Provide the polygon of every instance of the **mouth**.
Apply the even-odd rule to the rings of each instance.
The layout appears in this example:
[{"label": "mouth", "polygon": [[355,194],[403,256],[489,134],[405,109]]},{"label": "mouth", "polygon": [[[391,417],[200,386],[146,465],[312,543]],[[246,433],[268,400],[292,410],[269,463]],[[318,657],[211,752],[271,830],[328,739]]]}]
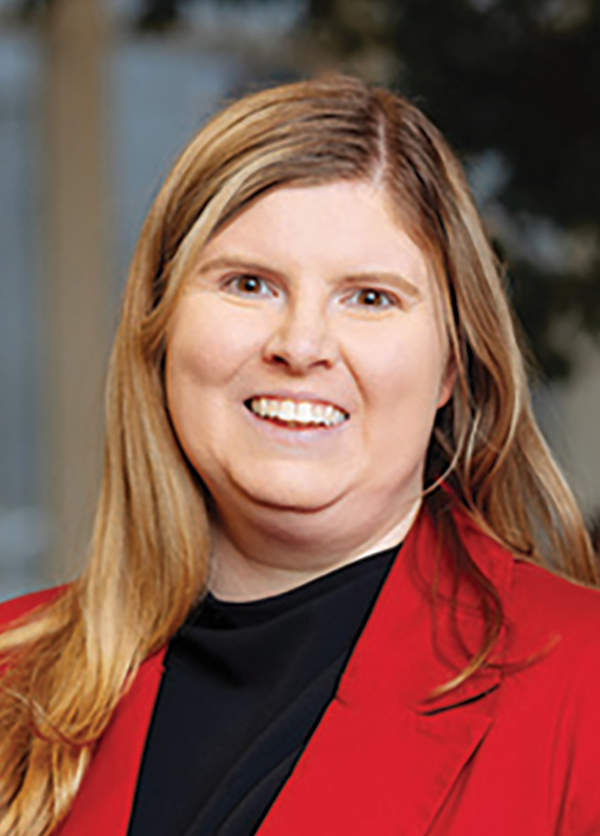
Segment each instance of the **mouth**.
[{"label": "mouth", "polygon": [[299,400],[283,399],[262,396],[248,399],[244,402],[246,407],[259,418],[291,429],[306,429],[323,428],[328,429],[336,427],[342,424],[350,418],[349,414],[333,404],[308,400]]}]

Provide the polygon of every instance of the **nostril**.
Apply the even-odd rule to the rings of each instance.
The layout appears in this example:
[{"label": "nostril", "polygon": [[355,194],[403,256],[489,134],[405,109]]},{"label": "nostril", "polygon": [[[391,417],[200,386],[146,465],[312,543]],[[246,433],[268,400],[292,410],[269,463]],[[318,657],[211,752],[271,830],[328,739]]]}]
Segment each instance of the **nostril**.
[{"label": "nostril", "polygon": [[334,365],[336,357],[336,352],[331,345],[313,343],[307,340],[299,340],[295,343],[286,345],[281,343],[267,346],[264,355],[265,361],[273,365],[284,366],[290,371],[304,372],[312,367],[329,367]]},{"label": "nostril", "polygon": [[271,356],[271,360],[276,363],[287,365],[289,361],[281,354],[276,353]]}]

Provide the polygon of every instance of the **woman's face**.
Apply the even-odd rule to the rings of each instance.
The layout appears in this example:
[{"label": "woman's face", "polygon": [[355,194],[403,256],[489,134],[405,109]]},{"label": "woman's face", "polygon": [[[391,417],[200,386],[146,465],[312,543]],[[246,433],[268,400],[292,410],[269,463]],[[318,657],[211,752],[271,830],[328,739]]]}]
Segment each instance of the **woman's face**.
[{"label": "woman's face", "polygon": [[279,188],[257,201],[216,234],[203,250],[178,307],[168,335],[166,381],[169,410],[182,447],[212,494],[218,513],[249,519],[273,511],[299,512],[302,516],[326,514],[338,525],[394,526],[414,503],[422,487],[424,463],[436,410],[449,399],[453,378],[437,289],[424,255],[391,214],[384,191],[366,182],[340,182],[314,187]]}]

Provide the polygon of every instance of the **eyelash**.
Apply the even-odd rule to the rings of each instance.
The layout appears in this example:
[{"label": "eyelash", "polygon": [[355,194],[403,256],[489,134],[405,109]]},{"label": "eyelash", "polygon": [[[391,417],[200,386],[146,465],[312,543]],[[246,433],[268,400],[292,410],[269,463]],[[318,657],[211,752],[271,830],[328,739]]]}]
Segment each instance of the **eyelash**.
[{"label": "eyelash", "polygon": [[[255,296],[259,298],[264,296],[273,297],[277,295],[277,291],[265,279],[250,273],[248,274],[238,274],[226,279],[225,286],[233,292],[243,296]],[[361,287],[344,296],[344,301],[350,302],[354,299],[354,303],[358,308],[386,309],[400,305],[398,298],[392,293],[377,288]],[[357,301],[357,297],[370,295],[375,296],[378,300],[378,304],[361,303]],[[258,292],[242,288],[242,283],[248,281],[256,283]]]}]

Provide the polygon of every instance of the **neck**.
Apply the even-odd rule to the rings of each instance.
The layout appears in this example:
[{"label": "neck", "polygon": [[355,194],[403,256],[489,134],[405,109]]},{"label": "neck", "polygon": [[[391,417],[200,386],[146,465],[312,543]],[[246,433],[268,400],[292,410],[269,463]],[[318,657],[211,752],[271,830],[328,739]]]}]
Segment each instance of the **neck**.
[{"label": "neck", "polygon": [[259,520],[240,515],[215,513],[212,524],[213,561],[211,579],[209,586],[212,593],[221,600],[240,601],[254,600],[280,594],[364,557],[392,547],[402,542],[415,519],[421,504],[420,496],[404,507],[401,514],[387,520],[368,520],[358,524],[353,520],[336,521],[337,525],[332,527],[328,511],[313,515],[289,511],[272,511],[275,520]]}]

